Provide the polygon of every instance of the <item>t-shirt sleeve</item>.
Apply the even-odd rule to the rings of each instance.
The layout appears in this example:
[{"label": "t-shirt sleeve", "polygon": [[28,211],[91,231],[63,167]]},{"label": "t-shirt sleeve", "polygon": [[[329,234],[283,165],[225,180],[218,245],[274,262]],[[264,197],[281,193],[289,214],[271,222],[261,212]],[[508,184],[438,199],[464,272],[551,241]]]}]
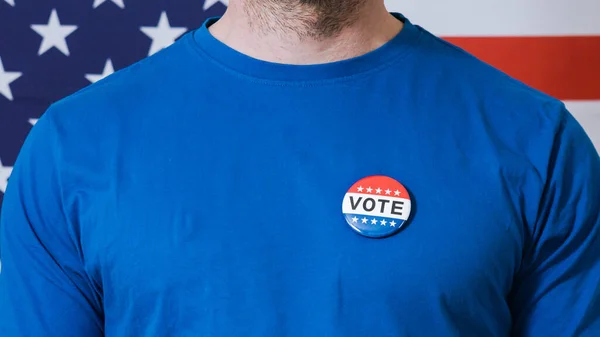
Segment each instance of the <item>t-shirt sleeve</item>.
[{"label": "t-shirt sleeve", "polygon": [[532,336],[600,337],[600,159],[591,141],[577,121],[563,106],[561,113],[562,117],[549,150],[548,161],[544,171],[545,185],[537,213],[537,220],[529,236],[520,271],[509,299],[513,315],[513,336]]},{"label": "t-shirt sleeve", "polygon": [[77,225],[67,210],[63,200],[65,190],[61,175],[61,145],[58,140],[59,136],[52,118],[51,107],[32,129],[23,146],[16,162],[6,190],[0,216],[0,258],[2,263],[0,277],[0,337],[28,336],[89,337],[103,336],[103,327],[101,307],[101,297],[84,269],[83,256],[79,243]]}]

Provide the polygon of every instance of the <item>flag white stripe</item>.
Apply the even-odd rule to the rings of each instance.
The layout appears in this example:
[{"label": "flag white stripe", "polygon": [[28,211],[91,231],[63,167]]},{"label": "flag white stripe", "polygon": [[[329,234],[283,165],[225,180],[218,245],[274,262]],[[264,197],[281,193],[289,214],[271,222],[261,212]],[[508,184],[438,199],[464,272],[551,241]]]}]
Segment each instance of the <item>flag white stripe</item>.
[{"label": "flag white stripe", "polygon": [[600,153],[600,100],[595,100],[593,101],[565,101],[566,106],[583,127],[594,143]]},{"label": "flag white stripe", "polygon": [[413,1],[397,0],[384,0],[389,11],[399,12],[405,15],[414,23],[420,25],[439,36],[552,36],[577,35],[600,35],[600,0],[454,0],[450,1],[432,0],[417,0]]}]

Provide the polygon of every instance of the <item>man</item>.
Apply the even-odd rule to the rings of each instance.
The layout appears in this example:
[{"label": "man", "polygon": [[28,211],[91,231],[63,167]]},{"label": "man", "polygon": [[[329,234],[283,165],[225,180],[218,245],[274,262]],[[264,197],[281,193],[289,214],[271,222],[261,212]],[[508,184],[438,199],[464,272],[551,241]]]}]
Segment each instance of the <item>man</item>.
[{"label": "man", "polygon": [[600,336],[600,160],[588,137],[561,103],[510,78],[415,25],[402,15],[387,13],[382,0],[232,0],[225,16],[210,20],[163,51],[52,105],[32,130],[15,165],[2,208],[2,296],[0,336],[261,336]]}]

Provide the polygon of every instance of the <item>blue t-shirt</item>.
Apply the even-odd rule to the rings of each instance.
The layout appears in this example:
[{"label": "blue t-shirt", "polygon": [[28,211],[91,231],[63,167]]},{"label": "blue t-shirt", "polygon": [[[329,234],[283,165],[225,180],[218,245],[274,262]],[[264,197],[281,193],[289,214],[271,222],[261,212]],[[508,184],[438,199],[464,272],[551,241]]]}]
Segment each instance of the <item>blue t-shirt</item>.
[{"label": "blue t-shirt", "polygon": [[31,132],[14,167],[2,208],[0,336],[112,337],[201,336],[287,337],[442,336],[600,336],[600,159],[588,137],[561,102],[516,81],[397,15],[406,25],[394,39],[377,50],[349,60],[319,65],[281,65],[250,58],[217,41],[207,29],[215,17],[166,49],[52,105]]}]

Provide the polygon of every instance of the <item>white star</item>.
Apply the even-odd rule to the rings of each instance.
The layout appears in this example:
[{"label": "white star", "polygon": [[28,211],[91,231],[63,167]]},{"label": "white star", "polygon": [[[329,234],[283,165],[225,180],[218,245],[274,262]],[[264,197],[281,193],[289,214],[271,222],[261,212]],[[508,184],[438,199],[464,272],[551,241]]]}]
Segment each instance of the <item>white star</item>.
[{"label": "white star", "polygon": [[187,31],[187,28],[183,27],[171,27],[166,13],[164,10],[161,14],[157,27],[150,26],[146,26],[139,28],[142,32],[152,39],[152,42],[148,56],[149,56],[172,44],[178,37]]},{"label": "white star", "polygon": [[377,194],[381,194],[382,190],[383,189],[377,188],[376,191]]},{"label": "white star", "polygon": [[371,224],[375,224],[373,225],[377,224],[378,221],[376,219],[372,219],[371,222]]},{"label": "white star", "polygon": [[400,195],[400,191],[398,190],[397,189],[394,193],[395,196],[399,196]]},{"label": "white star", "polygon": [[21,72],[9,72],[4,70],[3,63],[0,57],[0,93],[8,99],[12,101],[13,97],[12,92],[9,85],[14,81],[19,78],[22,74]]},{"label": "white star", "polygon": [[35,24],[30,26],[33,30],[43,37],[38,53],[40,56],[53,47],[55,47],[65,55],[68,56],[70,54],[66,40],[67,36],[74,32],[78,27],[75,25],[61,25],[55,8],[52,11],[47,25]]},{"label": "white star", "polygon": [[[111,1],[122,9],[125,7],[123,0],[109,0],[107,1]],[[102,4],[108,0],[105,0],[94,0],[93,8],[96,8]]]},{"label": "white star", "polygon": [[381,225],[385,226],[387,223],[387,221],[386,220],[382,220],[380,221]]},{"label": "white star", "polygon": [[102,74],[87,74],[85,75],[86,79],[92,83],[94,83],[114,73],[114,68],[111,60],[110,58],[106,61]]},{"label": "white star", "polygon": [[228,4],[229,0],[204,0],[203,10],[205,11],[214,5],[219,2],[221,2],[223,5],[228,6]]},{"label": "white star", "polygon": [[368,187],[367,190],[368,193],[371,193],[373,189],[370,187]]},{"label": "white star", "polygon": [[360,186],[357,188],[358,192],[361,192],[365,189],[361,186]]},{"label": "white star", "polygon": [[396,223],[395,221],[391,221],[390,224],[392,227],[395,227]]},{"label": "white star", "polygon": [[5,2],[6,2],[10,5],[14,7],[15,5],[15,4],[14,0],[5,0]]},{"label": "white star", "polygon": [[386,191],[385,189],[386,195],[391,195],[391,191],[392,192],[390,189],[386,189]]},{"label": "white star", "polygon": [[352,220],[354,223],[358,222],[358,218],[356,216],[352,218]]},{"label": "white star", "polygon": [[5,166],[3,166],[1,160],[0,163],[0,192],[5,193],[8,181],[9,178],[12,172],[13,167]]},{"label": "white star", "polygon": [[363,224],[366,223],[367,223],[368,219],[365,217],[364,216],[361,220]]},{"label": "white star", "polygon": [[33,126],[37,123],[38,119],[36,119],[32,118],[28,120],[31,125]]}]

